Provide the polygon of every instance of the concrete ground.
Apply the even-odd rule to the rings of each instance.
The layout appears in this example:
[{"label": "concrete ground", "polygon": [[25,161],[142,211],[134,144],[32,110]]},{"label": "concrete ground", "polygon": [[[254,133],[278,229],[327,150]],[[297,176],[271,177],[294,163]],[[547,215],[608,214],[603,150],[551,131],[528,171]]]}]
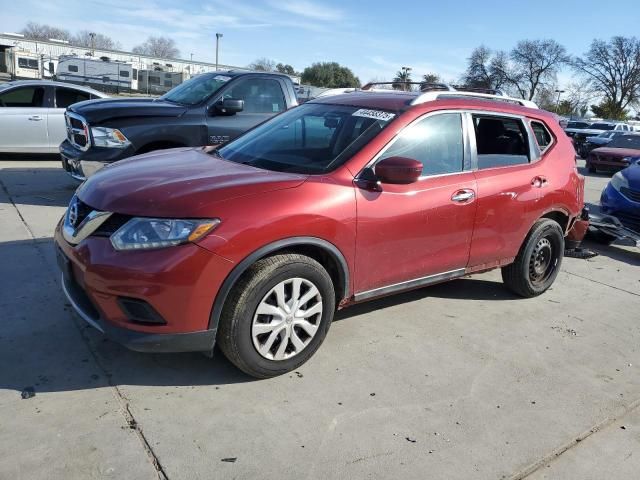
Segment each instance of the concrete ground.
[{"label": "concrete ground", "polygon": [[[503,288],[497,271],[357,306],[340,313],[325,342],[313,359],[296,373],[258,382],[240,373],[219,354],[212,360],[198,354],[151,355],[129,352],[100,336],[72,313],[61,292],[51,244],[52,230],[76,187],[54,160],[0,160],[0,479],[166,478],[171,479],[355,479],[372,478],[523,479],[633,479],[640,470],[640,252],[632,247],[590,245],[601,254],[590,260],[566,259],[553,289],[530,301],[516,298]],[[608,177],[587,177],[587,200],[595,205]]]}]

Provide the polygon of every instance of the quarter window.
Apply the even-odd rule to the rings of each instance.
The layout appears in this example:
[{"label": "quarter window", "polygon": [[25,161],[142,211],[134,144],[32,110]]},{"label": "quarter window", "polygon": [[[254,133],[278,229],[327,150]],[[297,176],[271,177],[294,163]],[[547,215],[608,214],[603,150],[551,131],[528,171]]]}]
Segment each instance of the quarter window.
[{"label": "quarter window", "polygon": [[44,88],[40,87],[24,87],[13,89],[8,92],[2,93],[0,96],[0,106],[9,107],[43,107],[44,92]]},{"label": "quarter window", "polygon": [[427,117],[409,126],[402,131],[391,146],[384,153],[380,159],[398,156],[419,160],[423,165],[423,175],[433,175],[462,172],[464,164],[464,155],[462,121],[461,113],[444,113]]},{"label": "quarter window", "polygon": [[493,116],[473,115],[473,120],[476,140],[478,163],[478,168],[483,169],[516,165],[529,163],[529,148],[526,131],[523,122],[518,119]]},{"label": "quarter window", "polygon": [[541,152],[545,152],[552,142],[552,137],[545,125],[540,122],[532,121],[531,125],[536,141],[539,147]]}]

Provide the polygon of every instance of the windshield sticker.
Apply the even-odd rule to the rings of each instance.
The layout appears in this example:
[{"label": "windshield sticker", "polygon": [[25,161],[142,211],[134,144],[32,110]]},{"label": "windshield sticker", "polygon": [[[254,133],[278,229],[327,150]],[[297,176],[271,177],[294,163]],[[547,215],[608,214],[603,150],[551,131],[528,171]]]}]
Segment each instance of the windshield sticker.
[{"label": "windshield sticker", "polygon": [[225,82],[230,80],[231,78],[232,77],[221,75],[216,75],[214,78],[214,80],[217,80]]},{"label": "windshield sticker", "polygon": [[351,115],[353,116],[370,118],[383,121],[388,121],[394,118],[395,114],[382,111],[367,109],[360,109],[355,112]]}]

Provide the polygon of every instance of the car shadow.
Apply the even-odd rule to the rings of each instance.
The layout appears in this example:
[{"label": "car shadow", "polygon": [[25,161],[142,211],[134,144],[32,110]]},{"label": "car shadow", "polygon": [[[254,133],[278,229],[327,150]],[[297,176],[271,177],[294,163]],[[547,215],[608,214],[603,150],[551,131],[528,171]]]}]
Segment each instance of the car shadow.
[{"label": "car shadow", "polygon": [[49,206],[66,207],[80,183],[73,179],[61,168],[23,168],[7,167],[0,169],[0,180],[13,200],[17,204],[41,206]]}]

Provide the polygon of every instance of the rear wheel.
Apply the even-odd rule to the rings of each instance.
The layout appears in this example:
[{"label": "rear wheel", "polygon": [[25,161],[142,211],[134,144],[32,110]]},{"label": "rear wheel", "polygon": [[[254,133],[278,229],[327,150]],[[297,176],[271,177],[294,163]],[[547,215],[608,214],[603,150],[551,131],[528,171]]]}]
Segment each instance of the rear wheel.
[{"label": "rear wheel", "polygon": [[310,358],[322,343],[331,324],[335,309],[335,292],[331,277],[318,262],[306,256],[295,254],[280,254],[260,260],[245,273],[231,292],[221,315],[218,333],[218,345],[230,361],[247,374],[259,378],[266,378],[279,375],[296,369]]},{"label": "rear wheel", "polygon": [[540,219],[535,223],[515,259],[514,263],[502,268],[502,277],[505,284],[510,290],[519,295],[527,298],[539,295],[548,289],[553,283],[559,272],[564,252],[564,237],[562,229],[558,223],[550,219]]}]

